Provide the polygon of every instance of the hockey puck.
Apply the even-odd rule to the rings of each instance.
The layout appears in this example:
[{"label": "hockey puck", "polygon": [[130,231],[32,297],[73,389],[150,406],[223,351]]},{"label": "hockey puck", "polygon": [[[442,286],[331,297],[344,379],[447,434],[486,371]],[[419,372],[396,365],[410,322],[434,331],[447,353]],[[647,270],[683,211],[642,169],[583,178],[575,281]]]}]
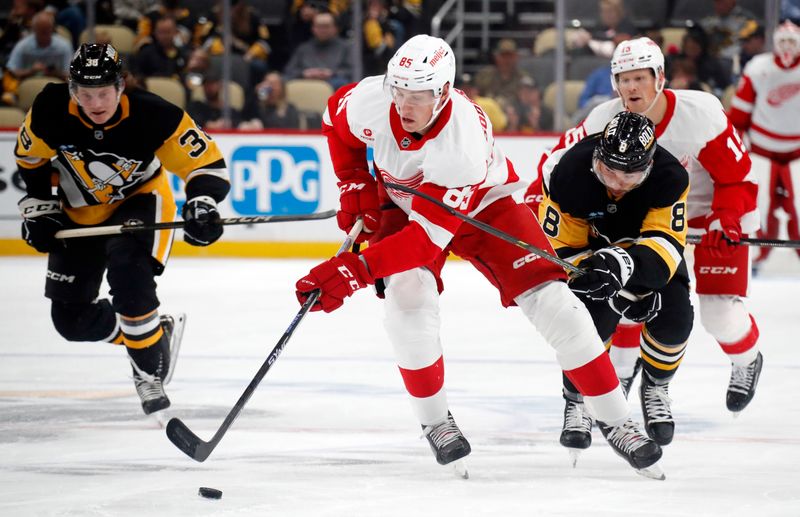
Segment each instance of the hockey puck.
[{"label": "hockey puck", "polygon": [[222,495],[222,491],[213,488],[205,487],[200,487],[198,493],[203,497],[213,499],[221,499]]}]

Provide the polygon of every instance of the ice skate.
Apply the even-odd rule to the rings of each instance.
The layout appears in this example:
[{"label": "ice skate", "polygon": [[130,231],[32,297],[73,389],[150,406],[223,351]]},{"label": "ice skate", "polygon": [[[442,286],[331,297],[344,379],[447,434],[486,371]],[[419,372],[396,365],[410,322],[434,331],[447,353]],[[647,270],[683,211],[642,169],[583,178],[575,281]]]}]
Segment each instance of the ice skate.
[{"label": "ice skate", "polygon": [[163,388],[162,379],[157,374],[148,374],[138,367],[135,361],[131,357],[131,363],[133,370],[133,377],[136,390],[141,400],[142,408],[146,415],[168,408],[170,406],[170,402]]},{"label": "ice skate", "polygon": [[565,399],[566,401],[564,413],[564,420],[560,440],[561,445],[568,449],[573,468],[576,467],[579,456],[581,451],[590,447],[592,440],[591,431],[593,423],[592,417],[588,414],[583,403],[575,402],[569,399]]},{"label": "ice skate", "polygon": [[147,415],[169,408],[170,402],[163,388],[163,379],[171,367],[170,352],[169,348],[170,344],[166,333],[159,341],[150,347],[139,349],[128,348],[129,359],[132,367],[134,384],[141,401],[143,411]]},{"label": "ice skate", "polygon": [[642,367],[641,358],[636,360],[634,368],[633,373],[630,377],[620,377],[619,379],[621,387],[626,398],[627,399],[631,388]]},{"label": "ice skate", "polygon": [[668,392],[668,384],[656,385],[646,372],[642,376],[640,388],[640,397],[645,429],[649,437],[662,446],[670,444],[673,438],[675,425],[670,406],[671,402]]},{"label": "ice skate", "polygon": [[759,352],[755,360],[746,366],[741,366],[733,365],[726,397],[726,404],[728,409],[733,412],[735,417],[749,404],[753,397],[759,380],[763,362],[762,354]]},{"label": "ice skate", "polygon": [[174,315],[161,315],[160,320],[163,331],[169,345],[169,367],[162,384],[166,385],[170,383],[174,372],[181,343],[186,320],[186,315],[183,313],[178,313]]},{"label": "ice skate", "polygon": [[598,421],[598,426],[613,450],[622,457],[642,476],[659,480],[665,480],[665,474],[657,463],[663,454],[660,446],[644,434],[632,420],[628,419],[625,423],[619,426],[606,426]]},{"label": "ice skate", "polygon": [[438,463],[442,465],[452,465],[455,474],[466,480],[469,476],[464,457],[471,453],[471,448],[449,412],[446,418],[434,424],[422,426],[423,434],[427,439]]}]

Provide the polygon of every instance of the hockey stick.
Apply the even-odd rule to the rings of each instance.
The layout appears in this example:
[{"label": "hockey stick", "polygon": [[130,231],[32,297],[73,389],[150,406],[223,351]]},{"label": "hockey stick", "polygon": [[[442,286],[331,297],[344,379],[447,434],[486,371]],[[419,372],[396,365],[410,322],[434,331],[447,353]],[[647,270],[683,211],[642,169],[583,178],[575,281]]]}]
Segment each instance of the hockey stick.
[{"label": "hockey stick", "polygon": [[[736,244],[742,245],[764,247],[768,247],[791,248],[796,249],[800,248],[800,240],[761,239],[759,238],[741,238]],[[697,235],[689,235],[687,238],[687,243],[697,244],[701,242],[703,236]],[[726,238],[729,242],[733,243],[733,242]]]},{"label": "hockey stick", "polygon": [[[482,230],[489,234],[508,242],[562,267],[571,273],[578,275],[584,275],[585,271],[569,262],[549,253],[542,249],[520,240],[490,225],[459,212],[439,200],[417,190],[413,188],[393,183],[384,182],[384,187],[414,195],[415,195],[432,203],[444,209],[451,214],[465,222]],[[638,301],[640,297],[622,288],[618,293],[622,296],[632,301]]]},{"label": "hockey stick", "polygon": [[[217,431],[209,441],[204,441],[194,433],[178,418],[171,418],[167,425],[166,432],[168,439],[183,452],[191,458],[202,463],[213,451],[240,413],[264,377],[283,351],[287,343],[302,320],[317,300],[320,294],[320,290],[315,290],[309,296],[286,330],[229,413]],[[337,252],[337,256],[347,250],[353,243],[356,237],[362,230],[363,222],[359,219]]]},{"label": "hockey stick", "polygon": [[[185,221],[181,220],[149,224],[145,224],[141,221],[133,219],[121,225],[115,225],[70,229],[58,231],[54,237],[62,239],[80,237],[99,236],[135,232],[184,228]],[[220,225],[237,225],[300,221],[320,220],[331,218],[336,214],[336,210],[329,210],[324,212],[309,214],[260,216],[248,216],[220,219]]]}]

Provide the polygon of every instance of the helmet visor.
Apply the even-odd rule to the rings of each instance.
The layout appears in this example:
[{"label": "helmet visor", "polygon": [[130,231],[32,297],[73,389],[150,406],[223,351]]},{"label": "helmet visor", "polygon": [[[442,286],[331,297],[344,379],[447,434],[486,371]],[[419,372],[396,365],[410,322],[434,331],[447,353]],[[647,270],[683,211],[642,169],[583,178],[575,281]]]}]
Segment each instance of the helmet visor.
[{"label": "helmet visor", "polygon": [[628,192],[634,189],[643,183],[649,175],[652,169],[653,164],[652,160],[640,170],[635,170],[627,171],[614,168],[607,165],[601,160],[599,151],[595,151],[592,160],[592,171],[599,181],[611,191],[615,195],[620,195]]},{"label": "helmet visor", "polygon": [[407,106],[412,107],[428,107],[436,105],[440,97],[434,96],[433,90],[426,90],[418,91],[410,90],[394,86],[389,86],[389,92],[395,104],[399,107]]}]

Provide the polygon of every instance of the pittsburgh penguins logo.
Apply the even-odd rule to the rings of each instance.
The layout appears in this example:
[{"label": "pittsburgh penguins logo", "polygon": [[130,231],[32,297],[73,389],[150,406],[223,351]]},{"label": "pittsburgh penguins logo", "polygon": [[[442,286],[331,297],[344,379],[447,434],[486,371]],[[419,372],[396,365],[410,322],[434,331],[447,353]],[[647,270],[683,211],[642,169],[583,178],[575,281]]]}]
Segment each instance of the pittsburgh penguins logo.
[{"label": "pittsburgh penguins logo", "polygon": [[121,157],[112,153],[96,153],[90,150],[78,150],[72,146],[60,148],[56,162],[59,167],[61,173],[66,173],[73,177],[86,193],[95,198],[98,203],[103,204],[110,203],[124,199],[123,191],[137,182],[146,171],[139,169],[142,162]]}]

